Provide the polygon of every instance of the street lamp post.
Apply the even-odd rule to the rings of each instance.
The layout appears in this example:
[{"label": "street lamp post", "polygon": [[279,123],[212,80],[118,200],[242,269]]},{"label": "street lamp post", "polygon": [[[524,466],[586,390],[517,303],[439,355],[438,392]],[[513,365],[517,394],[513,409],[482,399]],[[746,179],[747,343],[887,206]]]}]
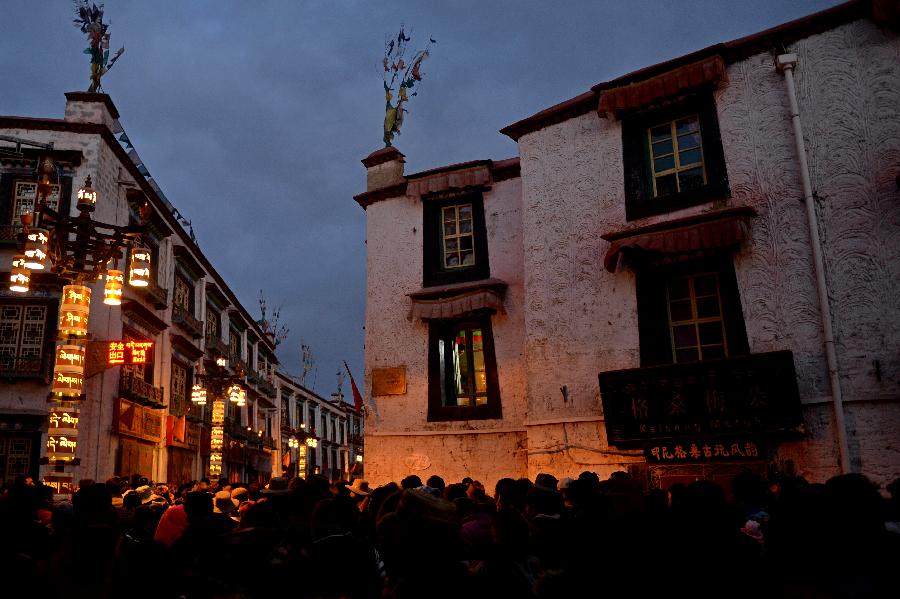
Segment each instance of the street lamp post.
[{"label": "street lamp post", "polygon": [[208,472],[210,478],[219,477],[223,472],[224,429],[225,421],[225,409],[226,401],[230,401],[238,407],[243,407],[246,403],[245,374],[241,366],[237,366],[234,374],[227,371],[227,361],[224,356],[217,356],[212,367],[207,371],[203,370],[196,375],[205,385],[195,384],[192,390],[192,399],[196,405],[201,406],[206,404],[207,398],[211,396],[212,404],[211,419],[212,423],[211,434],[210,461]]},{"label": "street lamp post", "polygon": [[[86,351],[85,344],[90,337],[88,326],[90,314],[91,290],[89,284],[106,276],[104,304],[120,305],[124,276],[116,268],[128,248],[133,263],[137,248],[149,279],[150,252],[141,246],[141,237],[146,231],[150,208],[146,203],[140,211],[142,224],[132,226],[121,226],[97,221],[92,218],[98,199],[89,174],[77,194],[78,216],[60,214],[48,206],[47,200],[52,190],[50,176],[56,168],[51,158],[47,157],[39,162],[39,177],[34,211],[20,215],[23,231],[18,240],[21,253],[13,257],[9,290],[18,293],[27,293],[34,282],[32,274],[50,271],[66,283],[62,290],[50,401],[46,455],[42,462],[52,465],[60,472],[66,464],[77,465],[79,405],[86,399],[83,389]],[[140,285],[139,277],[128,279],[131,285]]]}]

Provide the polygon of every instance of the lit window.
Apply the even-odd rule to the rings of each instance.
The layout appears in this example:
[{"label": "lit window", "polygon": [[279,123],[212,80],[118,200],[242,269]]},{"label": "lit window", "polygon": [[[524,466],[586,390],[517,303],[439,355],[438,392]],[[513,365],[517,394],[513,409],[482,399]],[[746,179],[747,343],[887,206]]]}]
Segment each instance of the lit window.
[{"label": "lit window", "polygon": [[480,317],[476,319],[461,321],[436,321],[431,323],[431,345],[429,361],[429,420],[500,418],[500,399],[489,317]]},{"label": "lit window", "polygon": [[728,357],[728,352],[718,275],[714,273],[705,273],[670,279],[667,286],[667,295],[670,331],[674,361],[678,363]]},{"label": "lit window", "polygon": [[701,188],[706,183],[699,118],[693,115],[654,126],[648,129],[648,133],[651,150],[651,165],[653,176],[653,185],[654,197],[666,196]]}]

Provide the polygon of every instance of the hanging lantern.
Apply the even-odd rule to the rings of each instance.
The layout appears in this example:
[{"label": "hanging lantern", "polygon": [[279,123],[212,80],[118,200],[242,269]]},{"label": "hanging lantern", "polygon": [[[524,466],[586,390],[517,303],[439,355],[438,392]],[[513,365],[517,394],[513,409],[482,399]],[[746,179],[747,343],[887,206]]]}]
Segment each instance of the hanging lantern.
[{"label": "hanging lantern", "polygon": [[22,255],[15,255],[12,262],[12,268],[10,274],[10,290],[19,293],[24,293],[29,291],[30,279],[31,274],[29,269],[25,265],[25,257]]},{"label": "hanging lantern", "polygon": [[24,253],[25,259],[25,266],[31,270],[44,270],[46,266],[46,258],[48,249],[49,237],[49,232],[45,229],[35,228],[27,230],[26,236]]},{"label": "hanging lantern", "polygon": [[207,392],[205,388],[198,384],[193,384],[191,394],[191,399],[193,403],[199,406],[206,405],[207,396]]},{"label": "hanging lantern", "polygon": [[212,404],[211,421],[213,425],[223,425],[225,421],[225,402],[221,400],[214,400]]},{"label": "hanging lantern", "polygon": [[136,287],[146,287],[150,284],[151,253],[149,249],[144,247],[136,247],[131,249],[130,255],[131,257],[129,273],[129,284]]},{"label": "hanging lantern", "polygon": [[58,397],[80,397],[82,393],[85,356],[85,348],[78,345],[69,345],[63,344],[56,348],[53,378],[51,390],[52,394]]},{"label": "hanging lantern", "polygon": [[219,477],[222,473],[222,454],[217,452],[212,452],[210,455],[210,459],[209,470],[210,478]]},{"label": "hanging lantern", "polygon": [[306,477],[307,463],[307,449],[305,445],[299,445],[297,453],[297,475]]},{"label": "hanging lantern", "polygon": [[72,435],[56,435],[48,433],[46,446],[47,448],[47,457],[50,462],[61,461],[72,461],[75,457],[77,446],[77,437]]},{"label": "hanging lantern", "polygon": [[92,212],[95,208],[97,199],[97,192],[92,189],[91,185],[92,181],[90,175],[87,175],[84,185],[77,191],[77,206],[80,211]]},{"label": "hanging lantern", "polygon": [[224,443],[224,430],[222,426],[213,426],[211,430],[211,451],[221,451]]},{"label": "hanging lantern", "polygon": [[90,307],[91,291],[89,287],[81,285],[67,285],[63,287],[62,301],[60,311],[59,329],[61,336],[85,336],[88,332],[88,322]]},{"label": "hanging lantern", "polygon": [[75,404],[60,403],[51,408],[48,423],[48,434],[53,435],[71,437],[77,437],[79,417],[79,410],[71,406]]},{"label": "hanging lantern", "polygon": [[104,298],[103,303],[109,305],[120,305],[122,300],[124,277],[124,273],[119,270],[109,270],[106,275],[106,280],[104,290]]},{"label": "hanging lantern", "polygon": [[[228,387],[227,393],[229,400],[233,403],[240,403],[243,390],[240,385],[235,384]],[[245,393],[244,396],[245,399]]]}]

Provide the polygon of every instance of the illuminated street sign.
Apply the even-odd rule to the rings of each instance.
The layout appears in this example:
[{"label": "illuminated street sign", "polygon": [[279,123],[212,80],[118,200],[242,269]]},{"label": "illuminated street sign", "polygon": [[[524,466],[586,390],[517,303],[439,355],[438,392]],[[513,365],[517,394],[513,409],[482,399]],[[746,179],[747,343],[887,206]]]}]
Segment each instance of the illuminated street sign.
[{"label": "illuminated street sign", "polygon": [[108,345],[108,365],[135,365],[153,363],[153,350],[154,342],[150,341],[110,341]]}]

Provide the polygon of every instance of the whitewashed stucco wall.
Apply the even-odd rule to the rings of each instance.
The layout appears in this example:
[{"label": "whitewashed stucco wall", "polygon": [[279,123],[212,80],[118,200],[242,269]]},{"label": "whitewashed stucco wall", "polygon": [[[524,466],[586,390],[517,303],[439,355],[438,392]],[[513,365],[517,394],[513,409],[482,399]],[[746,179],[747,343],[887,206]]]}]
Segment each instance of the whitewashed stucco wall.
[{"label": "whitewashed stucco wall", "polygon": [[[900,206],[895,180],[900,162],[900,41],[867,21],[858,21],[801,41],[788,50],[800,55],[796,74],[826,260],[853,458],[857,467],[882,483],[900,471],[900,449],[895,432],[900,413],[900,301]],[[529,475],[545,469],[564,475],[586,469],[605,471],[627,462],[629,457],[607,453],[597,383],[597,372],[639,366],[634,277],[630,271],[608,274],[600,262],[608,246],[599,235],[625,227],[621,129],[616,119],[601,119],[593,112],[524,136],[519,141],[522,171],[527,385],[528,420],[584,420],[573,424],[529,427]],[[810,440],[783,445],[779,457],[794,460],[802,473],[818,481],[838,472],[821,332],[810,248],[783,78],[767,53],[728,66],[728,80],[717,93],[719,120],[732,195],[728,206],[751,205],[760,213],[752,225],[752,240],[734,258],[751,351],[793,349]],[[710,204],[637,221],[646,224],[711,210]],[[569,386],[570,400],[563,403],[559,386]],[[876,359],[881,380],[874,375]]]},{"label": "whitewashed stucco wall", "polygon": [[414,473],[425,479],[434,473],[453,481],[469,475],[491,485],[502,476],[523,476],[525,469],[523,446],[525,407],[525,366],[522,355],[524,348],[520,187],[517,179],[499,182],[483,195],[491,275],[509,283],[505,301],[506,314],[494,315],[492,322],[503,415],[503,419],[450,422],[427,422],[428,327],[422,322],[409,319],[410,301],[405,295],[422,287],[422,203],[418,197],[405,196],[374,203],[367,208],[367,285],[365,366],[367,389],[371,389],[371,369],[406,366],[407,394],[371,398],[366,423],[365,470],[369,484],[382,484]]}]

